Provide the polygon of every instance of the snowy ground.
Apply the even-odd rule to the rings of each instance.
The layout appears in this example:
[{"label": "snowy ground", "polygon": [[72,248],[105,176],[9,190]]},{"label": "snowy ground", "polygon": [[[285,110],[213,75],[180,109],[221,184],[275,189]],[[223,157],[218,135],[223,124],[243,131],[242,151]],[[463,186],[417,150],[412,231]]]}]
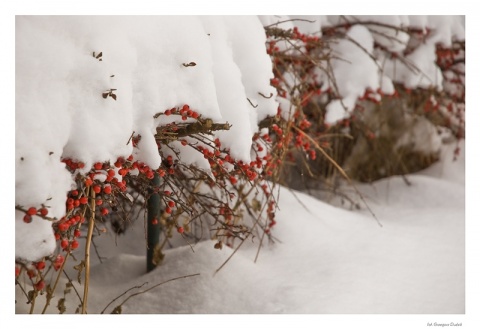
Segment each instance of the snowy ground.
[{"label": "snowy ground", "polygon": [[[99,252],[110,259],[92,269],[89,303],[89,313],[100,313],[112,300],[131,288],[149,282],[139,289],[134,289],[110,305],[105,312],[109,313],[128,296],[170,279],[199,273],[200,275],[170,282],[132,298],[122,306],[123,313],[150,314],[166,313],[251,314],[263,313],[276,314],[332,313],[337,314],[417,314],[465,314],[465,201],[464,156],[452,164],[450,151],[444,161],[421,173],[408,176],[409,187],[401,177],[395,177],[359,187],[371,208],[381,222],[382,228],[366,210],[352,211],[332,206],[300,192],[295,196],[285,188],[281,191],[278,223],[273,233],[281,241],[262,247],[257,263],[253,262],[258,247],[256,243],[246,243],[218,274],[214,273],[230,255],[231,249],[216,250],[209,241],[199,243],[193,247],[181,246],[167,250],[163,265],[146,275],[142,225],[134,226],[131,233],[116,242],[108,238],[99,240]],[[71,292],[67,306],[68,312],[74,312],[79,300]],[[19,297],[16,311],[21,314],[29,309]],[[452,315],[449,321],[456,321]],[[63,295],[59,289],[58,296]]]}]

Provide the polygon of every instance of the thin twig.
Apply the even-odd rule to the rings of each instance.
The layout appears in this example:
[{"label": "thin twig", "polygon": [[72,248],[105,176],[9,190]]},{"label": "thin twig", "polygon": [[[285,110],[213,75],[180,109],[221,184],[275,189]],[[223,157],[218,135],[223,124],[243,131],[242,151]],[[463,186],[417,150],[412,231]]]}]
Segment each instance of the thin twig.
[{"label": "thin twig", "polygon": [[313,20],[310,20],[297,18],[295,19],[290,19],[282,21],[277,22],[266,26],[263,28],[269,28],[273,26],[281,24],[286,22],[297,21],[302,21],[311,23],[315,23],[317,21]]},{"label": "thin twig", "polygon": [[197,274],[188,275],[171,279],[157,284],[147,289],[133,294],[129,296],[120,304],[115,308],[117,308],[121,307],[124,304],[131,298],[138,295],[145,293],[157,287],[162,285],[176,280],[183,279],[200,275],[200,273],[195,273]]},{"label": "thin twig", "polygon": [[89,221],[88,227],[88,231],[86,239],[85,254],[85,274],[84,291],[84,295],[82,305],[82,314],[86,314],[87,312],[88,290],[89,286],[90,272],[90,250],[93,232],[95,225],[95,205],[96,207],[95,198],[95,192],[92,185],[90,190],[91,196],[90,201],[91,199],[91,217]]},{"label": "thin twig", "polygon": [[104,314],[104,313],[109,306],[114,302],[126,294],[130,291],[134,289],[139,289],[143,287],[144,285],[148,284],[148,282],[144,282],[142,285],[133,287],[128,289],[123,293],[115,298],[107,304],[100,314]]},{"label": "thin twig", "polygon": [[383,226],[369,206],[361,193],[350,178],[335,160],[328,155],[313,138],[306,134],[300,129],[294,126],[291,127],[296,130],[301,134],[308,139],[314,144],[315,148],[319,150],[332,164],[340,173],[354,189],[368,210],[377,222],[380,227],[384,227]]}]

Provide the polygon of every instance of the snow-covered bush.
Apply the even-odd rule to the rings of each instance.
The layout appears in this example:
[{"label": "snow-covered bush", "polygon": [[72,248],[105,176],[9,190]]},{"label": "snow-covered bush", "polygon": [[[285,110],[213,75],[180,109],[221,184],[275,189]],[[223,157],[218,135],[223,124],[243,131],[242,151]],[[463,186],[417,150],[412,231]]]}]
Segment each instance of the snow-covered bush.
[{"label": "snow-covered bush", "polygon": [[[281,180],[285,184],[299,189],[318,186],[318,181],[328,177],[327,186],[335,189],[336,174],[362,181],[371,181],[384,177],[418,171],[438,160],[441,143],[464,139],[465,89],[465,46],[463,17],[441,16],[296,16],[291,17],[263,17],[268,36],[269,52],[273,58],[275,77],[273,84],[278,90],[283,129],[289,132],[284,138],[289,148]],[[324,156],[316,156],[317,151]]]},{"label": "snow-covered bush", "polygon": [[[110,233],[123,234],[132,220],[145,220],[145,227],[161,229],[162,243],[151,247],[155,265],[163,259],[162,248],[169,240],[183,238],[186,244],[205,239],[216,239],[215,248],[240,246],[249,237],[271,238],[271,228],[275,225],[276,187],[278,182],[301,188],[300,177],[329,177],[333,172],[365,180],[404,172],[377,164],[372,152],[391,150],[408,157],[426,154],[428,164],[435,160],[441,137],[463,138],[464,121],[464,40],[462,19],[446,17],[393,17],[386,21],[380,17],[195,17],[19,16],[16,20],[16,278],[33,309],[38,294],[46,294],[43,312],[48,308],[67,260],[73,257],[80,277],[83,272],[88,281],[90,248],[94,237]],[[146,216],[146,203],[157,197],[161,207],[157,214]],[[86,281],[78,312],[86,313],[88,285]],[[59,312],[65,311],[59,301]]]}]

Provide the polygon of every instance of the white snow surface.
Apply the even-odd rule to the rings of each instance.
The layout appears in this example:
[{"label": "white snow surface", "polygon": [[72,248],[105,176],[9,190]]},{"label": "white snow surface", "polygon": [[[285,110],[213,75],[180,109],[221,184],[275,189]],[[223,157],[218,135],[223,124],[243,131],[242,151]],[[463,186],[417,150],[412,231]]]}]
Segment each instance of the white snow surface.
[{"label": "white snow surface", "polygon": [[[233,252],[230,248],[214,249],[212,241],[203,241],[191,247],[179,245],[167,250],[164,263],[150,273],[146,273],[143,222],[139,222],[116,241],[111,234],[96,240],[98,252],[107,259],[103,264],[97,263],[92,270],[88,313],[101,313],[109,302],[131,288],[148,282],[145,286],[132,290],[110,305],[104,312],[109,312],[131,294],[147,289],[167,280],[198,273],[198,276],[175,280],[132,298],[123,305],[123,313],[155,314],[159,313],[234,314],[240,313],[299,314],[381,314],[461,314],[465,312],[465,165],[463,144],[460,159],[452,162],[453,148],[444,151],[441,161],[423,172],[407,176],[410,186],[400,177],[385,179],[370,185],[357,185],[369,206],[383,226],[379,226],[367,209],[353,211],[331,205],[305,194],[281,189],[277,225],[272,232],[278,241],[274,243],[264,243],[258,261],[254,263],[259,241],[258,237],[246,242],[219,272],[214,273]],[[79,301],[74,293],[67,295],[67,311],[73,313]],[[17,289],[17,313],[27,312],[28,307]],[[62,296],[64,281],[59,286],[57,296]],[[83,288],[75,282],[77,289]]]}]

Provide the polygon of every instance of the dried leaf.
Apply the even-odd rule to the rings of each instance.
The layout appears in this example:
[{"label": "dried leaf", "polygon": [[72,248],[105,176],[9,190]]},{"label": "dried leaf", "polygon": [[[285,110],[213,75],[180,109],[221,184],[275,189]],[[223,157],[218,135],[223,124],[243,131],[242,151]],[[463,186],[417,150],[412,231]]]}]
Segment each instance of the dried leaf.
[{"label": "dried leaf", "polygon": [[115,100],[117,99],[117,96],[114,94],[109,95]]},{"label": "dried leaf", "polygon": [[108,97],[109,93],[108,92],[106,93],[102,93],[102,97],[105,99]]},{"label": "dried leaf", "polygon": [[223,246],[221,241],[218,241],[214,246],[215,249],[222,249]]},{"label": "dried leaf", "polygon": [[259,212],[260,211],[262,206],[261,204],[257,199],[253,199],[252,202],[252,208],[255,212]]},{"label": "dried leaf", "polygon": [[101,51],[95,58],[99,59],[100,58],[104,55],[103,54]]},{"label": "dried leaf", "polygon": [[121,305],[120,305],[116,307],[112,310],[111,314],[122,314],[122,309]]},{"label": "dried leaf", "polygon": [[85,266],[85,262],[82,260],[79,264],[74,266],[73,268],[78,271],[78,274],[77,279],[80,285],[81,283],[81,274]]},{"label": "dried leaf", "polygon": [[58,309],[60,314],[61,314],[65,313],[66,309],[65,302],[65,298],[61,298],[61,300],[60,298],[57,305],[57,309]]}]

